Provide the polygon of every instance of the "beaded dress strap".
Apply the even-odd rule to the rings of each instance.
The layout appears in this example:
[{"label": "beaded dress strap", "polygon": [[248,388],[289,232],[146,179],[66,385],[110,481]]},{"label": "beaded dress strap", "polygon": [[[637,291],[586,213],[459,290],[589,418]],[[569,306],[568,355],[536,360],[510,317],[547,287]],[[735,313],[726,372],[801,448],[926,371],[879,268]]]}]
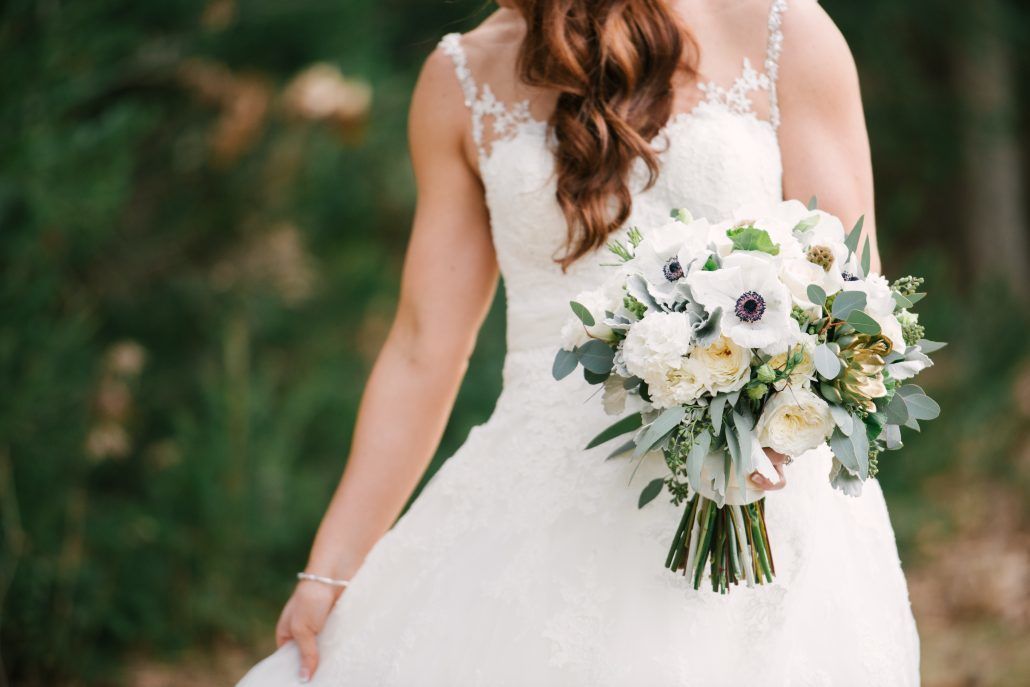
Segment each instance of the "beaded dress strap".
[{"label": "beaded dress strap", "polygon": [[777,90],[779,63],[783,45],[783,34],[782,30],[783,16],[788,7],[787,0],[773,0],[770,10],[768,22],[768,39],[764,70],[769,80],[770,121],[774,129],[778,129],[781,121]]},{"label": "beaded dress strap", "polygon": [[439,44],[440,49],[451,58],[454,65],[455,73],[462,90],[465,104],[470,111],[472,119],[472,136],[475,145],[481,156],[483,153],[483,129],[480,108],[476,106],[479,101],[478,87],[468,65],[467,57],[461,42],[459,33],[449,33],[442,38]]}]

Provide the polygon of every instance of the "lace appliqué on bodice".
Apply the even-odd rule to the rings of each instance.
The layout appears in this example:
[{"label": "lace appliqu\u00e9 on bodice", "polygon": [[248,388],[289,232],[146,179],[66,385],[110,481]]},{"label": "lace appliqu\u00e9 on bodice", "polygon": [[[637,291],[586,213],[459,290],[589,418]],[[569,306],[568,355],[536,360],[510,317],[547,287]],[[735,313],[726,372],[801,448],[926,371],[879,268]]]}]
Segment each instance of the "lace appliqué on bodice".
[{"label": "lace appliqu\u00e9 on bodice", "polygon": [[[512,140],[523,127],[530,124],[545,127],[546,123],[536,119],[531,115],[529,99],[524,99],[507,105],[495,95],[489,84],[478,85],[470,68],[458,33],[450,33],[441,40],[440,47],[454,62],[456,75],[463,91],[464,101],[471,114],[471,133],[481,162],[490,156],[492,142]],[[697,84],[704,97],[695,110],[721,106],[732,113],[740,115],[754,114],[753,93],[767,92],[769,100],[769,122],[774,130],[779,128],[780,118],[776,88],[779,61],[783,42],[782,28],[783,14],[787,7],[787,0],[773,0],[768,21],[768,43],[762,72],[755,69],[748,58],[744,58],[741,74],[727,88],[712,81]],[[669,122],[680,121],[695,113],[691,111],[675,114]]]},{"label": "lace appliqu\u00e9 on bodice", "polygon": [[528,99],[521,100],[509,106],[497,98],[488,84],[478,86],[468,66],[467,58],[460,41],[460,34],[452,33],[445,36],[440,43],[440,48],[451,58],[455,65],[455,72],[463,91],[465,105],[471,110],[472,136],[481,160],[487,157],[489,150],[484,139],[484,122],[488,117],[492,122],[490,140],[509,140],[515,136],[520,126],[533,121]]}]

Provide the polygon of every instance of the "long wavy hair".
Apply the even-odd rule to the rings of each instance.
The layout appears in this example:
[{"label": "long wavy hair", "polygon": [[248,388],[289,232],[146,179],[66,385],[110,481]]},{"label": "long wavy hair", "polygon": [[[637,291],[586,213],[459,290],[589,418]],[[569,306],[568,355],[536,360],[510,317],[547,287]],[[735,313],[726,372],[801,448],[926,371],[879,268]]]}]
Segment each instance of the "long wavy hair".
[{"label": "long wavy hair", "polygon": [[663,0],[513,0],[527,22],[527,33],[519,51],[517,67],[520,79],[529,85],[558,91],[559,97],[548,124],[556,142],[557,200],[567,221],[568,231],[564,252],[555,259],[565,270],[580,257],[605,244],[608,236],[628,219],[633,203],[628,177],[635,159],[642,158],[649,172],[648,187],[655,183],[659,170],[658,156],[651,143],[671,116],[674,97],[673,78],[681,68],[689,78],[696,75],[697,46],[693,38]]}]

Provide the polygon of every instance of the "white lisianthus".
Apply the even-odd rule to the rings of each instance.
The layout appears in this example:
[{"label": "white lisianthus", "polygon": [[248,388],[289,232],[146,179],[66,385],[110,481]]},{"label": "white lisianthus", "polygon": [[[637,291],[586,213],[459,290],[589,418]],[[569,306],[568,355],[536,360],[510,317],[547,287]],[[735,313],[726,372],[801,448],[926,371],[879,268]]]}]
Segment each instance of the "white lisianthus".
[{"label": "white lisianthus", "polygon": [[776,267],[772,262],[750,253],[737,252],[725,257],[721,268],[713,271],[695,271],[687,279],[696,300],[711,314],[717,307],[722,309],[721,331],[738,345],[747,348],[760,348],[777,344],[796,336],[797,324],[790,316],[792,305],[790,292],[778,277]]},{"label": "white lisianthus", "polygon": [[879,324],[884,337],[890,340],[894,350],[903,353],[905,349],[902,327],[894,315],[896,304],[888,282],[884,276],[874,273],[864,279],[846,280],[843,285],[843,291],[859,291],[866,294],[866,306],[862,309]]},{"label": "white lisianthus", "polygon": [[796,456],[818,447],[829,437],[834,426],[828,403],[807,388],[790,388],[773,394],[767,402],[757,423],[755,430],[761,445],[790,456]]},{"label": "white lisianthus", "polygon": [[736,225],[731,221],[724,221],[709,226],[708,231],[708,243],[713,249],[714,253],[721,257],[725,257],[731,254],[733,250],[733,242],[727,235],[728,231]]},{"label": "white lisianthus", "polygon": [[614,312],[621,306],[623,297],[622,281],[610,278],[599,288],[579,293],[573,300],[586,308],[594,319],[594,325],[586,326],[576,316],[567,320],[561,331],[561,345],[563,349],[570,351],[592,339],[599,339],[610,343],[614,341],[614,332],[605,322],[607,312]]},{"label": "white lisianthus", "polygon": [[750,378],[750,366],[752,355],[750,349],[739,346],[723,335],[712,344],[703,348],[695,348],[690,357],[705,370],[705,386],[711,394],[732,392],[743,387]]},{"label": "white lisianthus", "polygon": [[741,207],[733,213],[733,222],[731,227],[751,225],[768,233],[772,242],[778,246],[778,253],[772,257],[776,262],[802,257],[803,253],[801,244],[793,233],[793,229],[800,220],[801,215],[797,212],[798,205],[803,211],[805,206],[796,201],[786,201],[770,208],[754,207]]},{"label": "white lisianthus", "polygon": [[622,345],[622,355],[625,366],[629,373],[644,380],[657,380],[665,378],[670,370],[679,369],[683,364],[685,356],[690,352],[692,333],[688,316],[683,313],[649,312],[638,322],[631,327]]},{"label": "white lisianthus", "polygon": [[652,404],[657,408],[667,408],[687,404],[694,404],[703,396],[706,390],[706,370],[697,360],[688,357],[683,359],[681,365],[677,368],[667,368],[664,373],[645,376],[643,378],[647,385]]},{"label": "white lisianthus", "polygon": [[796,345],[785,351],[770,358],[767,364],[774,369],[779,370],[785,369],[788,357],[796,351],[800,350],[802,354],[802,359],[791,371],[788,378],[775,383],[775,388],[779,391],[788,386],[792,388],[807,388],[815,372],[814,355],[817,339],[816,335],[804,334]]},{"label": "white lisianthus", "polygon": [[563,326],[560,334],[561,344],[561,348],[570,352],[590,340],[586,328],[578,318],[573,317],[567,320]]},{"label": "white lisianthus", "polygon": [[812,263],[806,258],[793,258],[782,262],[780,268],[780,278],[790,291],[794,304],[801,308],[808,314],[814,318],[822,316],[822,303],[813,303],[808,296],[808,286],[814,284],[818,286],[829,296],[840,290],[843,281],[835,271],[827,272],[819,265]]}]

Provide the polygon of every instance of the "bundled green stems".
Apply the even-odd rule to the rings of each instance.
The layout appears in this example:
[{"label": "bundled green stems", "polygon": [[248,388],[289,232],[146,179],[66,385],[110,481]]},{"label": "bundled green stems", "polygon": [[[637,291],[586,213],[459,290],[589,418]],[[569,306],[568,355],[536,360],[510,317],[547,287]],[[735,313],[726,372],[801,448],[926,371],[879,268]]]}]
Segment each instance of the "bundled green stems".
[{"label": "bundled green stems", "polygon": [[700,589],[705,567],[709,566],[712,589],[721,593],[727,593],[730,585],[744,582],[749,586],[771,582],[775,573],[765,520],[764,499],[744,506],[727,505],[720,508],[715,502],[696,494],[686,503],[685,510],[666,561],[666,567],[690,577],[694,588]]}]

